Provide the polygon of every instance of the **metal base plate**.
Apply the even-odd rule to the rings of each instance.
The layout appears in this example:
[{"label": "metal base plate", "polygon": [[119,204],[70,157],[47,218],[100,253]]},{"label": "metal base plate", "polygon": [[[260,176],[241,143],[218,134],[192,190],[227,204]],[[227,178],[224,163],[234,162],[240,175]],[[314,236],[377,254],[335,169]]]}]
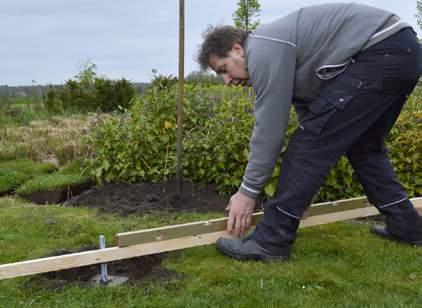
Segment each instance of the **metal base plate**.
[{"label": "metal base plate", "polygon": [[104,284],[101,280],[101,276],[102,275],[98,274],[91,278],[92,283],[99,284],[105,286],[115,286],[120,285],[124,283],[129,280],[129,278],[124,276],[113,276],[109,275],[108,277],[108,281],[105,283]]}]

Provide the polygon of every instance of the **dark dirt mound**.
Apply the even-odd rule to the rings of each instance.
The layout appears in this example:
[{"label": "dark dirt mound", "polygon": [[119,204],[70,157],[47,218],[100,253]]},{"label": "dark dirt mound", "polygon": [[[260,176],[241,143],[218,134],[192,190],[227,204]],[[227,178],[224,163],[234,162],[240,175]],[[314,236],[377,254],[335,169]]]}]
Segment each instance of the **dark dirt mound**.
[{"label": "dark dirt mound", "polygon": [[103,186],[92,188],[69,200],[65,205],[74,206],[79,206],[81,205],[98,208],[101,212],[116,213],[121,215],[134,214],[143,214],[158,211],[170,211],[186,212],[190,211],[207,212],[213,212],[224,211],[230,197],[219,195],[213,186],[207,186],[197,190],[192,183],[185,182],[183,186],[183,194],[177,197],[175,181],[171,181],[163,184],[139,183],[135,184],[119,183],[121,184],[107,184]]},{"label": "dark dirt mound", "polygon": [[[133,284],[139,282],[152,280],[157,281],[168,281],[176,279],[183,279],[182,274],[165,269],[161,264],[167,254],[157,254],[109,262],[107,264],[108,276],[123,276],[129,278],[126,283]],[[87,286],[96,284],[91,279],[100,273],[100,264],[92,265],[51,272],[32,277],[27,283],[26,287],[40,288],[52,290],[57,290],[62,288],[67,284],[72,282]],[[57,251],[53,253],[54,256],[72,253],[71,251]],[[85,249],[85,248],[79,251],[91,250],[96,248]]]}]

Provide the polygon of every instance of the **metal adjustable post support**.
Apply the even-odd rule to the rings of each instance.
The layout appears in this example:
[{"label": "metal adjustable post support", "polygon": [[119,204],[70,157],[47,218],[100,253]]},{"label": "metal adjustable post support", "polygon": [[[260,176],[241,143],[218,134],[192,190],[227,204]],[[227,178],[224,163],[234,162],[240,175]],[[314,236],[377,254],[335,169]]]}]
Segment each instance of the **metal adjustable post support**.
[{"label": "metal adjustable post support", "polygon": [[[104,284],[109,282],[109,279],[107,271],[107,265],[106,263],[102,263],[101,266],[101,283],[105,283]],[[99,240],[100,245],[100,249],[105,249],[106,247],[105,239],[104,235],[100,235]]]}]

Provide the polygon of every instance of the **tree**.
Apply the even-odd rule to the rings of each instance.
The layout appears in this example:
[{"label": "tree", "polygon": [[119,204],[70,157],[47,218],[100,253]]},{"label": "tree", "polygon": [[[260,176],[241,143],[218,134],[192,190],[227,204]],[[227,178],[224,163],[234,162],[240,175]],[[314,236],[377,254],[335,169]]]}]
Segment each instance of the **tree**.
[{"label": "tree", "polygon": [[152,86],[157,88],[160,90],[164,89],[168,89],[172,87],[178,83],[178,78],[172,75],[166,75],[158,73],[157,69],[152,69],[153,77],[151,84]]},{"label": "tree", "polygon": [[186,82],[195,84],[210,85],[224,84],[224,83],[221,77],[212,73],[201,71],[193,71],[188,74],[186,78],[185,77]]},{"label": "tree", "polygon": [[417,19],[417,23],[420,29],[422,30],[422,0],[417,0],[416,7],[417,5],[417,14],[415,14],[415,16]]},{"label": "tree", "polygon": [[45,107],[49,113],[54,114],[63,114],[64,110],[63,104],[62,100],[57,97],[57,93],[56,92],[52,86],[49,86],[44,102]]},{"label": "tree", "polygon": [[85,61],[80,61],[79,66],[80,71],[79,72],[75,77],[79,82],[89,84],[89,85],[93,84],[94,80],[97,76],[96,69],[97,71],[97,64],[93,63],[91,59],[89,59]]},{"label": "tree", "polygon": [[252,20],[259,16],[260,9],[260,5],[258,0],[239,0],[237,4],[238,8],[233,15],[233,20],[236,27],[243,30],[248,32],[256,29],[259,24],[259,20]]}]

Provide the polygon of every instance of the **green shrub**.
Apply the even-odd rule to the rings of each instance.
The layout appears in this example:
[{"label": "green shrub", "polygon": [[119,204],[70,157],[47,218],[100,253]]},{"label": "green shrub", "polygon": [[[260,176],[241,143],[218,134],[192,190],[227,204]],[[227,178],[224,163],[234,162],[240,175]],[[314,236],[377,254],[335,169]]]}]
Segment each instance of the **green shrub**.
[{"label": "green shrub", "polygon": [[130,83],[130,82],[123,78],[115,81],[104,78],[96,78],[94,82],[95,91],[94,93],[95,107],[103,112],[109,112],[117,110],[121,108],[126,109],[129,107],[130,102],[135,95],[134,87]]},{"label": "green shrub", "polygon": [[135,94],[135,89],[129,81],[123,78],[119,80],[112,80],[105,78],[96,77],[91,81],[83,80],[79,81],[70,79],[65,84],[62,91],[59,93],[60,99],[54,98],[50,104],[48,97],[46,102],[47,106],[56,104],[58,101],[62,101],[63,107],[66,111],[74,113],[81,112],[95,112],[99,111],[104,112],[109,112],[127,108]]},{"label": "green shrub", "polygon": [[416,110],[410,106],[404,110],[399,118],[388,139],[388,143],[390,150],[390,156],[397,173],[399,179],[406,188],[411,197],[422,196],[422,105],[420,110]]},{"label": "green shrub", "polygon": [[[95,156],[88,164],[88,173],[97,179],[100,183],[104,181],[162,181],[175,174],[176,166],[176,116],[177,86],[165,87],[159,86],[148,88],[143,96],[136,99],[127,112],[108,117],[93,132],[88,142],[95,151]],[[203,88],[190,85],[185,88],[185,100],[184,104],[185,114],[184,128],[186,137],[184,142],[189,143],[193,135],[198,136],[209,130],[208,123],[215,115],[218,105],[208,98]],[[185,150],[186,161],[189,161],[189,150]],[[196,177],[193,173],[186,170],[187,176]],[[219,91],[222,87],[217,87],[214,91]]]},{"label": "green shrub", "polygon": [[[162,181],[174,176],[176,167],[176,116],[177,86],[160,86],[150,87],[142,97],[136,99],[129,110],[121,114],[111,115],[89,135],[89,143],[94,151],[94,156],[87,162],[87,172],[100,183],[111,181],[148,181],[153,182]],[[245,96],[244,89],[219,86],[204,87],[190,84],[185,86],[184,117],[184,176],[198,183],[215,183],[221,193],[233,193],[241,182],[248,155],[248,145],[253,121],[251,100]],[[397,124],[393,129],[388,140],[388,144],[393,164],[397,169],[398,176],[408,190],[410,196],[418,196],[422,194],[422,165],[421,161],[422,145],[422,119],[418,88],[406,106]],[[333,200],[362,195],[362,190],[347,159],[342,158],[330,172],[314,201]],[[288,142],[296,126],[293,111],[286,137],[286,141],[272,176],[265,188],[267,196],[274,195],[282,158]]]},{"label": "green shrub", "polygon": [[176,123],[175,110],[176,94],[175,90],[166,88],[161,90],[159,96],[156,88],[148,90],[148,94],[135,100],[130,110],[122,114],[114,114],[114,116],[106,117],[89,138],[88,143],[95,148],[95,159],[91,160],[89,164],[88,173],[100,182],[107,181],[127,181],[131,182],[139,180],[150,181],[161,181],[168,175],[174,172],[176,132]]},{"label": "green shrub", "polygon": [[44,103],[44,105],[47,111],[52,114],[63,114],[64,110],[63,101],[57,97],[57,94],[53,87],[49,87],[46,96]]},{"label": "green shrub", "polygon": [[185,175],[198,183],[216,183],[219,190],[223,192],[230,192],[237,188],[240,184],[245,165],[247,161],[249,136],[253,124],[252,103],[245,98],[236,98],[234,99],[225,101],[218,105],[213,114],[203,125],[193,130],[185,137],[185,160],[184,167]]}]

